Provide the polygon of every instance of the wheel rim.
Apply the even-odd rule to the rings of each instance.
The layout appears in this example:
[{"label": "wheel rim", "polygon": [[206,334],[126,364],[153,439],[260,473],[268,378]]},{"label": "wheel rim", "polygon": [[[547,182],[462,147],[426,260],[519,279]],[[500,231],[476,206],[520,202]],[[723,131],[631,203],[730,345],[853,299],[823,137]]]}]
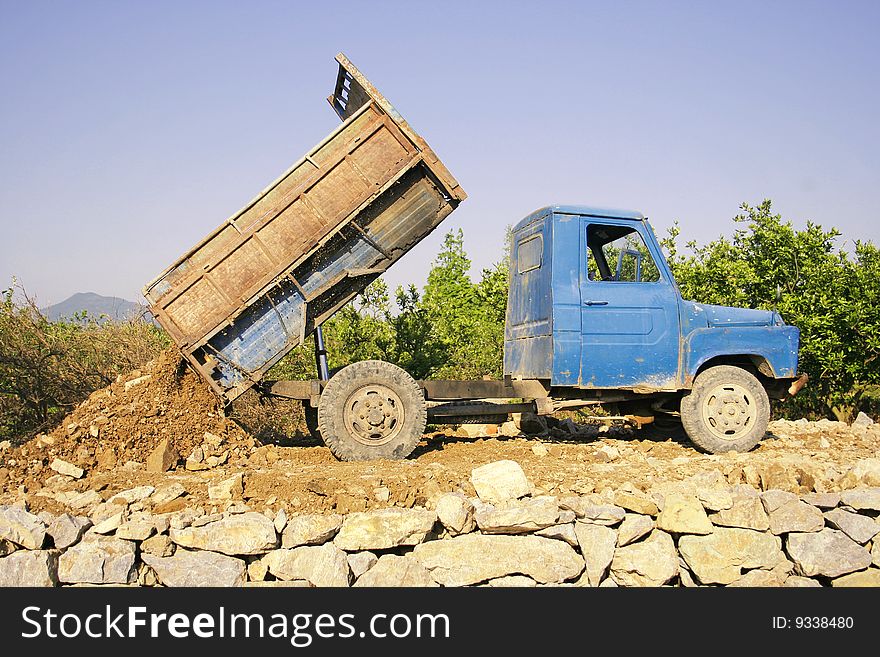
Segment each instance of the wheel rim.
[{"label": "wheel rim", "polygon": [[401,431],[405,417],[404,406],[399,396],[390,388],[383,385],[369,385],[360,388],[349,397],[343,416],[346,430],[355,440],[364,445],[372,447],[383,445],[394,439]]},{"label": "wheel rim", "polygon": [[749,433],[755,425],[757,417],[757,402],[754,396],[745,388],[738,384],[720,384],[709,391],[702,406],[702,418],[705,425],[715,436],[723,440],[734,441]]}]

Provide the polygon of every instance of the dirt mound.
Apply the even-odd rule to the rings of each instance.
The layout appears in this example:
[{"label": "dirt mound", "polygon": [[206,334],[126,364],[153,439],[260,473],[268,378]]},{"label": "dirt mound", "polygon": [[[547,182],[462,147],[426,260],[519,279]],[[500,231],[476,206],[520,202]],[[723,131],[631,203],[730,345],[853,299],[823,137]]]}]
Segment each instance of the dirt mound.
[{"label": "dirt mound", "polygon": [[166,350],[157,358],[140,369],[119,377],[115,383],[94,393],[71,413],[51,434],[40,435],[2,456],[10,479],[23,481],[44,475],[43,469],[56,458],[75,464],[86,470],[110,470],[131,461],[142,462],[166,438],[183,459],[204,442],[206,433],[222,439],[223,445],[235,456],[248,452],[255,443],[241,428],[225,416],[220,401],[201,378],[188,367],[175,350]]}]

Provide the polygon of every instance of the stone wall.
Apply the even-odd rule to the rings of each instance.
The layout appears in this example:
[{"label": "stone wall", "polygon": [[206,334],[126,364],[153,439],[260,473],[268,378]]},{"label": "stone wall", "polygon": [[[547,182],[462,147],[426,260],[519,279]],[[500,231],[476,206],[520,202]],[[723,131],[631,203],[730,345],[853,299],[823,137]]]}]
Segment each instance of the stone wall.
[{"label": "stone wall", "polygon": [[[772,488],[762,491],[747,485],[732,485],[717,471],[680,481],[657,484],[646,492],[631,486],[592,495],[535,496],[519,464],[500,460],[474,469],[471,478],[477,497],[447,492],[430,501],[430,508],[388,508],[344,515],[301,515],[288,518],[284,511],[259,513],[240,502],[230,502],[221,514],[173,504],[184,492],[178,484],[134,488],[105,497],[92,490],[70,503],[83,514],[32,514],[21,504],[0,507],[0,586],[114,585],[217,586],[534,586],[545,585],[612,586],[711,585],[752,586],[880,586],[880,463],[871,458],[854,466],[847,491],[801,494]],[[226,483],[232,489],[241,487],[241,475]],[[171,506],[184,507],[168,513],[157,512]]]}]

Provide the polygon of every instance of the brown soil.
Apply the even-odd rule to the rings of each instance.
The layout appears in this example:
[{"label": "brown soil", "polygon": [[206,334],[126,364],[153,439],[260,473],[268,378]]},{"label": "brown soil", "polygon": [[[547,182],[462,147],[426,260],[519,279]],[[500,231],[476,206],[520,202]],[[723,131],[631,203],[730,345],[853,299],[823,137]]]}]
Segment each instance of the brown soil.
[{"label": "brown soil", "polygon": [[[469,479],[473,467],[507,458],[520,463],[537,494],[607,493],[627,483],[642,490],[717,469],[730,483],[748,483],[758,487],[786,488],[798,492],[834,490],[846,485],[845,473],[860,459],[880,456],[880,427],[852,428],[836,422],[774,422],[770,433],[756,449],[746,454],[707,455],[697,452],[684,435],[664,435],[654,430],[633,431],[614,427],[607,430],[564,423],[543,436],[467,438],[451,429],[428,434],[409,460],[339,463],[324,446],[298,433],[296,445],[259,445],[225,415],[216,397],[194,373],[180,367],[180,359],[172,352],[91,396],[50,435],[36,438],[18,448],[0,451],[0,504],[26,498],[33,510],[66,511],[53,497],[60,491],[99,490],[106,500],[118,491],[146,484],[156,486],[173,481],[181,484],[188,494],[175,505],[201,506],[207,513],[224,508],[208,499],[207,486],[241,472],[244,476],[244,502],[254,510],[285,508],[288,514],[312,512],[348,512],[380,507],[425,505],[442,492],[453,491],[474,495]],[[195,473],[183,469],[183,458],[203,442],[206,431],[222,439],[229,460],[217,467]],[[146,472],[143,461],[163,438],[168,438],[182,457],[177,469],[163,474]],[[80,465],[88,473],[78,482],[57,476],[48,466],[55,457]],[[147,375],[151,377],[125,389],[125,384]]]}]

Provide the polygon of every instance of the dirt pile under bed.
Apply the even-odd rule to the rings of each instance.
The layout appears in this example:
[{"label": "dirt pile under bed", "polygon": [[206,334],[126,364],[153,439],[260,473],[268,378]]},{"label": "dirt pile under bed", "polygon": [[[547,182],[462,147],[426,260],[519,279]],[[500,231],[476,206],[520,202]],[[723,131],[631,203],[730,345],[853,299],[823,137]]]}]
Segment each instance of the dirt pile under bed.
[{"label": "dirt pile under bed", "polygon": [[111,470],[130,461],[144,462],[165,438],[183,459],[204,442],[206,433],[222,439],[232,458],[248,454],[255,444],[250,436],[224,414],[222,404],[205,383],[188,367],[175,350],[167,350],[138,370],[120,376],[115,383],[94,393],[71,413],[49,435],[41,434],[1,457],[9,478],[26,484],[46,477],[43,471],[56,457],[87,470]]}]

